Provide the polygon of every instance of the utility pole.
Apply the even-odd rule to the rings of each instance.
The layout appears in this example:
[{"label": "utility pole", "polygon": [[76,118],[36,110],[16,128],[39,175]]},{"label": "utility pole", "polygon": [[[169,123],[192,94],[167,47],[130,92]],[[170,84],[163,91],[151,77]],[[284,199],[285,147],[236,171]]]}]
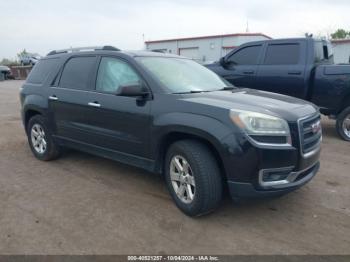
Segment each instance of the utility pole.
[{"label": "utility pole", "polygon": [[145,50],[147,50],[147,45],[145,43],[145,36],[143,32],[142,37],[143,45]]}]

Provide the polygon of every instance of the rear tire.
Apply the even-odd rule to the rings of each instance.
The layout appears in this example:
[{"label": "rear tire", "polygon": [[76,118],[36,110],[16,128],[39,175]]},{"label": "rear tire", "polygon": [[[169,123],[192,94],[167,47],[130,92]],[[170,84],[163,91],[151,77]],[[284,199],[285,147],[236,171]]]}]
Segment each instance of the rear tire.
[{"label": "rear tire", "polygon": [[188,216],[198,216],[209,213],[217,208],[221,202],[223,189],[221,173],[215,158],[208,148],[203,144],[194,140],[182,140],[171,145],[167,153],[165,163],[165,170],[166,182],[170,193],[178,208]]},{"label": "rear tire", "polygon": [[347,107],[338,115],[336,123],[336,129],[339,135],[342,139],[346,141],[350,141],[350,107]]},{"label": "rear tire", "polygon": [[55,159],[59,156],[60,152],[60,147],[53,141],[52,134],[47,125],[44,117],[40,115],[34,115],[29,121],[27,127],[27,134],[28,140],[31,150],[36,158],[40,160],[49,161]]}]

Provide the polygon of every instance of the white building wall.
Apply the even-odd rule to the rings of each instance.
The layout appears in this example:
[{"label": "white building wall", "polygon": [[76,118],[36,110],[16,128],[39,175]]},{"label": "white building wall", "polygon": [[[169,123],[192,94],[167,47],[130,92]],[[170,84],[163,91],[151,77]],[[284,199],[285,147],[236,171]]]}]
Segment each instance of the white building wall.
[{"label": "white building wall", "polygon": [[240,35],[236,36],[229,36],[206,38],[194,39],[190,39],[167,41],[163,41],[146,43],[146,50],[155,50],[164,51],[175,54],[180,54],[182,49],[198,48],[198,52],[195,52],[195,50],[187,50],[182,53],[192,56],[191,54],[196,53],[197,58],[195,60],[201,63],[207,63],[219,60],[223,56],[233,49],[231,47],[236,47],[247,42],[263,40],[270,39],[262,35]]},{"label": "white building wall", "polygon": [[341,43],[333,43],[334,61],[334,63],[338,64],[341,63],[349,63],[350,55],[350,40],[349,42]]},{"label": "white building wall", "polygon": [[177,54],[177,42],[175,41],[171,41],[173,42],[166,42],[158,43],[146,44],[146,50],[167,50],[168,54],[169,53]]}]

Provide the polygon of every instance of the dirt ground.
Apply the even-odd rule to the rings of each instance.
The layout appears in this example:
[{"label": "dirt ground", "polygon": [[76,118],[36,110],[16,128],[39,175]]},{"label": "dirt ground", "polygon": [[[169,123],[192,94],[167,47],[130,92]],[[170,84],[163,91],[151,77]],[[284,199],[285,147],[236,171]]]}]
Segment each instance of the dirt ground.
[{"label": "dirt ground", "polygon": [[173,203],[160,176],[108,160],[75,151],[68,152],[54,162],[42,162],[35,159],[30,152],[20,118],[18,94],[22,81],[0,81],[0,254],[212,254],[350,254],[350,144],[339,139],[334,128],[334,121],[324,118],[322,122],[324,133],[320,171],[312,181],[300,189],[280,198],[243,204],[233,204],[227,197],[219,209],[211,215],[195,219],[183,215]]}]

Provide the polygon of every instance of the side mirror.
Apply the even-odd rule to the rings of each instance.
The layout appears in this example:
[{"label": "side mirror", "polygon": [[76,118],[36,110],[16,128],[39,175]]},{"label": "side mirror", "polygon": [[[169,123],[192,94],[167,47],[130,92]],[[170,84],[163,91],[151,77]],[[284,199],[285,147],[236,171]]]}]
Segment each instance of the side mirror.
[{"label": "side mirror", "polygon": [[146,97],[149,93],[144,86],[140,83],[133,83],[129,84],[120,86],[118,92],[117,90],[117,95],[120,96],[140,97]]},{"label": "side mirror", "polygon": [[225,57],[221,57],[219,61],[220,65],[223,67],[225,67],[227,64],[225,60]]}]

